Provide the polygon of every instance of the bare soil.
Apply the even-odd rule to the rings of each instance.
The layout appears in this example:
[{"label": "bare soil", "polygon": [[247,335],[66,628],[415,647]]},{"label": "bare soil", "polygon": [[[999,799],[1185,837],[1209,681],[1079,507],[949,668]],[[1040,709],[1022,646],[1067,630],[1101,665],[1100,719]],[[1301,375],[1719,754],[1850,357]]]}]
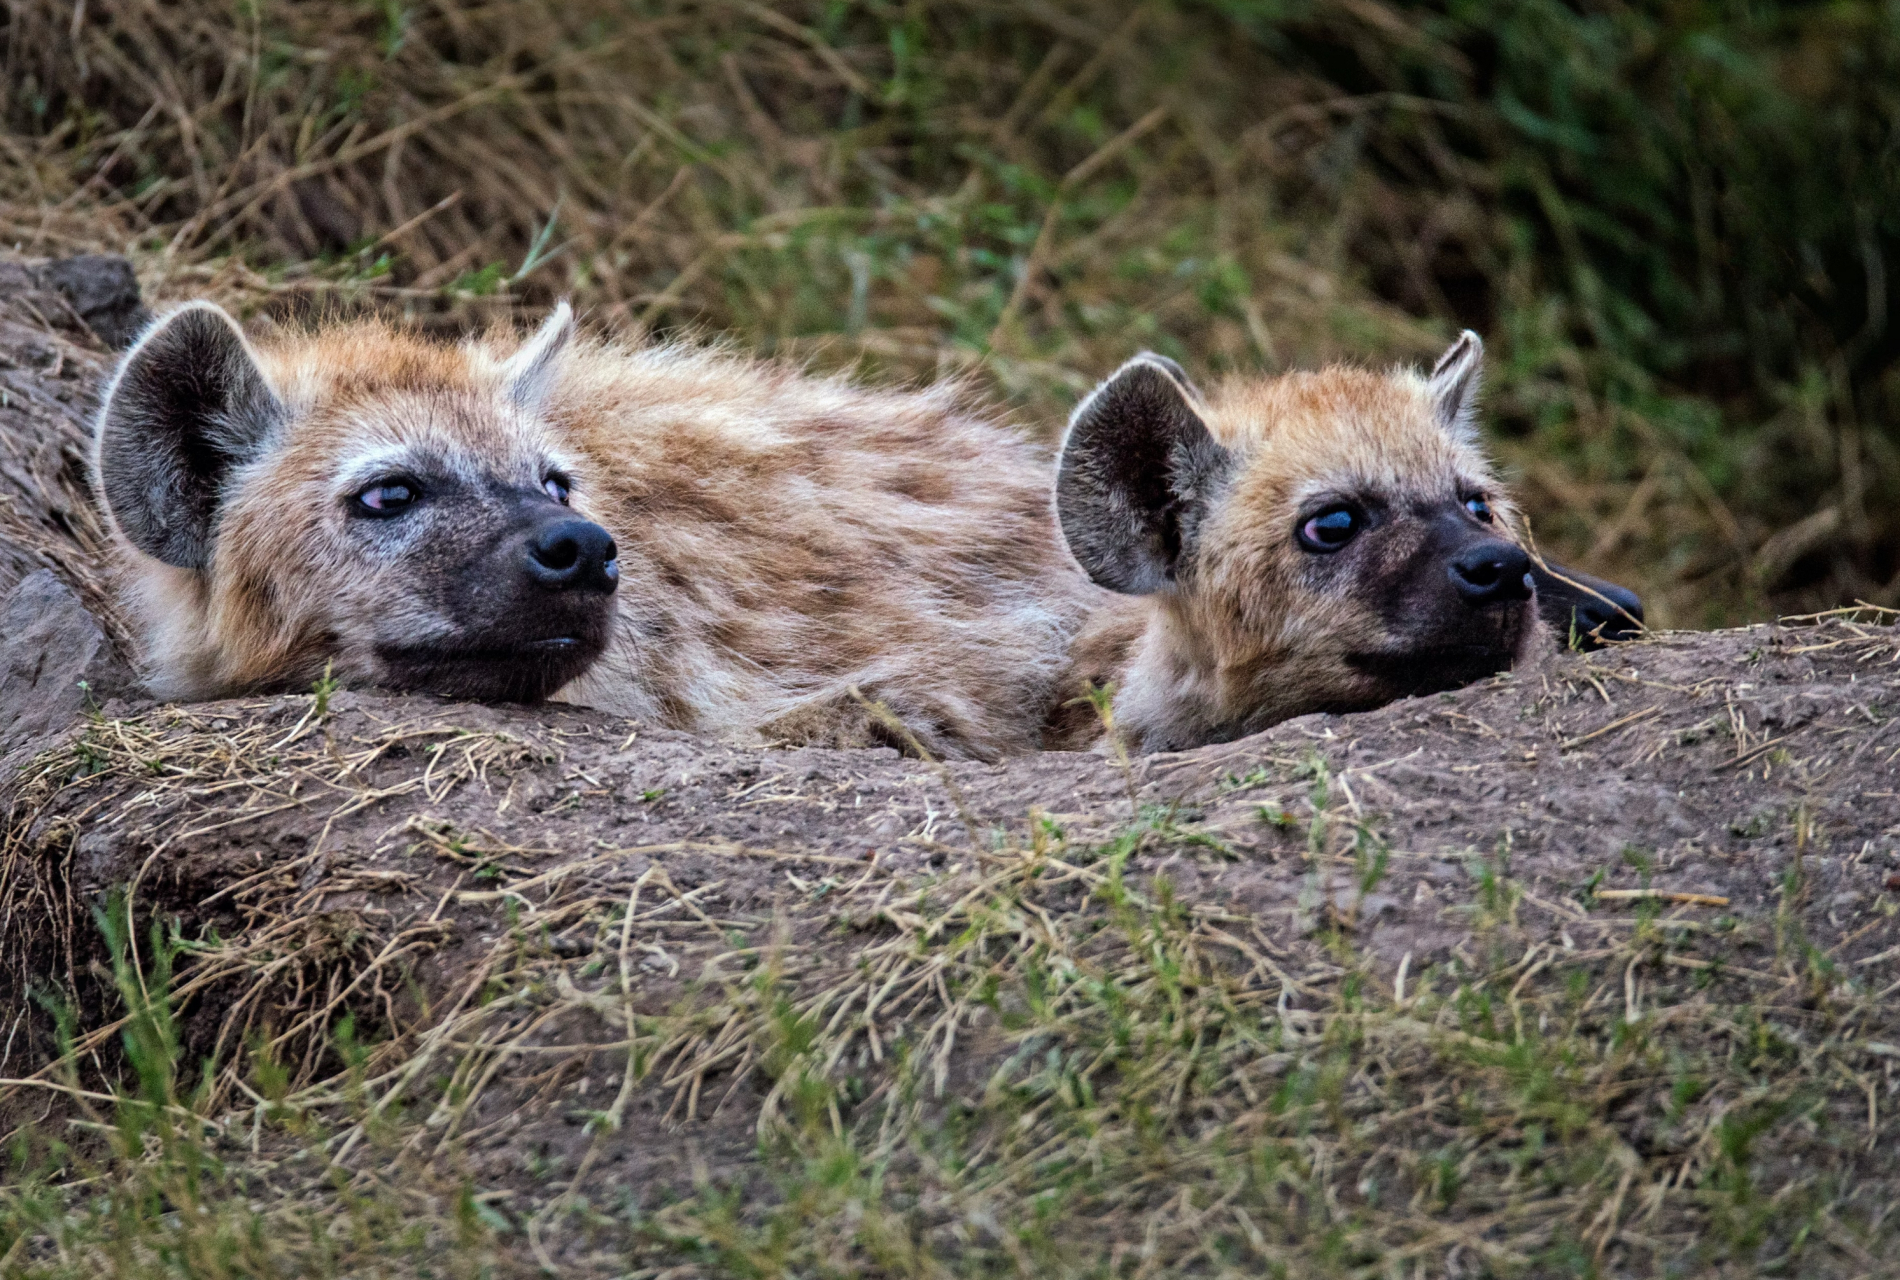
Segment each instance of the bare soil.
[{"label": "bare soil", "polygon": [[111,367],[112,351],[129,343],[146,315],[129,261],[116,256],[88,255],[61,261],[0,256],[0,595],[35,570],[50,569],[67,581],[114,636],[124,639],[110,598],[106,531],[89,498],[86,476],[90,420]]}]

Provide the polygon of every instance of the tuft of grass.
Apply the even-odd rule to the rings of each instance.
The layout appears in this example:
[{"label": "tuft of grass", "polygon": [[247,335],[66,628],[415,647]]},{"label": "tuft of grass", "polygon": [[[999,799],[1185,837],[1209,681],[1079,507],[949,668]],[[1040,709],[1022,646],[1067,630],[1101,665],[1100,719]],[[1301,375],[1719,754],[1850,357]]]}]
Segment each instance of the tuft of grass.
[{"label": "tuft of grass", "polygon": [[94,914],[110,960],[111,985],[121,1005],[122,1084],[102,1090],[84,1087],[76,1063],[73,1009],[55,1006],[66,1049],[52,1073],[34,1077],[36,1120],[12,1129],[0,1193],[0,1271],[8,1276],[71,1280],[83,1277],[198,1278],[428,1275],[466,1277],[487,1276],[501,1220],[468,1182],[409,1167],[393,1182],[394,1164],[352,1177],[330,1160],[332,1117],[286,1104],[288,1075],[267,1055],[258,1057],[244,1108],[222,1111],[213,1105],[214,1064],[193,1062],[180,1041],[172,987],[175,964],[189,953],[155,921],[143,952],[136,948],[129,900],[120,894]]}]

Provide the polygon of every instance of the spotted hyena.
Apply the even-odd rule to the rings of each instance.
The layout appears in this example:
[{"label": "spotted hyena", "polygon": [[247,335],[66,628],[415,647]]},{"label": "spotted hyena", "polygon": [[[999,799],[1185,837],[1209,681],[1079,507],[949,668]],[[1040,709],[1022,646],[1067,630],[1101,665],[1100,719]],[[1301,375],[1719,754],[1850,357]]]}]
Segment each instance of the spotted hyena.
[{"label": "spotted hyena", "polygon": [[477,699],[533,700],[557,695],[683,730],[840,745],[897,738],[857,697],[883,702],[928,751],[982,757],[1032,748],[1088,587],[1068,564],[1048,506],[1048,456],[991,417],[964,409],[956,389],[885,391],[685,345],[628,349],[581,337],[564,305],[531,338],[444,345],[378,323],[349,323],[254,344],[219,307],[195,302],[162,317],[124,358],[97,420],[94,479],[121,542],[151,689],[171,699],[307,687],[328,668],[347,680]]},{"label": "spotted hyena", "polygon": [[1515,511],[1480,446],[1472,419],[1483,354],[1479,337],[1467,331],[1428,374],[1340,368],[1234,381],[1203,397],[1174,361],[1144,353],[1109,378],[1075,411],[1059,458],[1055,505],[1069,548],[1103,595],[1077,641],[1045,741],[1075,748],[1098,738],[1102,721],[1082,697],[1088,688],[1113,686],[1116,726],[1140,750],[1168,750],[1235,738],[1308,711],[1366,709],[1409,694],[1447,689],[1508,668],[1550,643],[1549,623],[1565,636],[1621,635],[1640,620],[1640,602],[1613,584],[1534,561],[1514,535]]}]

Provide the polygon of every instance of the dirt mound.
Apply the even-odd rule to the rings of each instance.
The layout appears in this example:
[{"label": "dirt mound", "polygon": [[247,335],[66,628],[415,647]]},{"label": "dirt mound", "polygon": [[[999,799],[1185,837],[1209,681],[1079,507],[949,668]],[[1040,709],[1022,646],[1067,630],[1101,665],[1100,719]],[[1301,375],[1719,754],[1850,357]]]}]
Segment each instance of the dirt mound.
[{"label": "dirt mound", "polygon": [[[717,1187],[758,1206],[778,1202],[761,1155],[778,1133],[846,1135],[902,1100],[932,1132],[959,1116],[980,1130],[998,1080],[1027,1072],[1085,1017],[1079,993],[1119,975],[1127,1006],[1223,998],[1227,1012],[1188,1037],[1211,1052],[1246,1013],[1280,1029],[1277,1040],[1182,1058],[1173,1106],[1204,1132],[1226,1108],[1291,1087],[1288,1068],[1351,1008],[1373,1074],[1338,1082],[1348,1114],[1409,1099],[1381,1129],[1405,1181],[1479,1100],[1431,1091],[1445,1045],[1491,1042],[1506,1056],[1547,971],[1583,975],[1548,1007],[1619,1066],[1585,1132],[1617,1153],[1610,1182],[1583,1196],[1600,1171],[1484,1193],[1446,1218],[1502,1258],[1586,1205],[1619,1257],[1671,1256],[1702,1238],[1712,1213],[1691,1174],[1721,1167],[1724,1117],[1778,1093],[1743,1031],[1714,1060],[1745,1058],[1762,1094],[1710,1075],[1676,1099],[1663,1061],[1705,1051],[1708,1021],[1777,1027],[1802,1104],[1763,1122],[1780,1136],[1750,1176],[1795,1186],[1801,1164],[1837,1181],[1832,1214],[1853,1216],[1894,1187],[1889,1092],[1900,1027],[1887,996],[1900,981],[1896,925],[1900,631],[1868,612],[1728,632],[1670,635],[1359,716],[1311,716],[1235,744],[1133,761],[1067,754],[944,768],[881,751],[786,750],[713,744],[576,709],[521,710],[342,692],[178,707],[114,705],[38,763],[15,801],[5,849],[8,1025],[32,1026],[25,989],[54,971],[83,992],[101,954],[87,909],[128,884],[138,917],[171,921],[185,1047],[217,1072],[206,1114],[241,1105],[260,1060],[276,1063],[290,1097],[337,1102],[345,1058],[370,1117],[410,1115],[424,1147],[539,1225],[622,1194],[652,1206]],[[1362,1219],[1379,1144],[1333,1136],[1331,1154]],[[94,983],[75,1050],[82,1059],[111,1044],[122,1015]],[[9,1040],[0,1075],[38,1069],[50,1044],[23,1031]],[[1654,1198],[1653,1235],[1618,1236],[1632,1182]],[[1417,1208],[1378,1227],[1389,1244],[1426,1230]],[[1172,947],[1174,993],[1163,999],[1150,963]],[[1474,1143],[1524,1145],[1523,1115]],[[1107,1091],[1113,1053],[1078,1077]],[[566,1233],[552,1249],[570,1263],[587,1251]],[[1485,991],[1483,1020],[1453,997]],[[1167,1207],[1152,1187],[1143,1222]]]},{"label": "dirt mound", "polygon": [[116,639],[124,635],[107,587],[108,539],[87,493],[88,426],[115,350],[129,343],[147,317],[130,262],[117,256],[91,255],[57,261],[0,256],[0,596],[35,570],[51,570],[78,593]]}]

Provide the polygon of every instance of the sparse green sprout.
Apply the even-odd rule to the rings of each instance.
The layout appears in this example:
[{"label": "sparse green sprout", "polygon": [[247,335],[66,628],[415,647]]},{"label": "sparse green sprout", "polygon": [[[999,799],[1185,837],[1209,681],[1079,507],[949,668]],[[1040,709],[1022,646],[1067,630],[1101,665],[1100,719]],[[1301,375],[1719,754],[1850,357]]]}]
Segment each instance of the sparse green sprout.
[{"label": "sparse green sprout", "polygon": [[1266,801],[1257,807],[1256,814],[1261,821],[1279,830],[1286,831],[1296,829],[1299,825],[1299,820],[1285,809],[1277,799]]},{"label": "sparse green sprout", "polygon": [[327,661],[323,672],[312,685],[313,705],[313,713],[318,720],[328,717],[331,697],[340,689],[340,682],[334,677],[334,661]]},{"label": "sparse green sprout", "polygon": [[1576,892],[1575,897],[1588,909],[1594,907],[1597,901],[1597,891],[1609,874],[1606,868],[1598,867],[1591,874],[1580,889]]},{"label": "sparse green sprout", "polygon": [[1390,845],[1367,827],[1361,826],[1354,835],[1354,859],[1358,891],[1361,897],[1368,895],[1382,882],[1388,870],[1390,859]]},{"label": "sparse green sprout", "polygon": [[492,261],[478,270],[467,272],[457,278],[449,287],[449,292],[481,297],[495,293],[502,287],[507,277],[507,267],[502,261]]}]

